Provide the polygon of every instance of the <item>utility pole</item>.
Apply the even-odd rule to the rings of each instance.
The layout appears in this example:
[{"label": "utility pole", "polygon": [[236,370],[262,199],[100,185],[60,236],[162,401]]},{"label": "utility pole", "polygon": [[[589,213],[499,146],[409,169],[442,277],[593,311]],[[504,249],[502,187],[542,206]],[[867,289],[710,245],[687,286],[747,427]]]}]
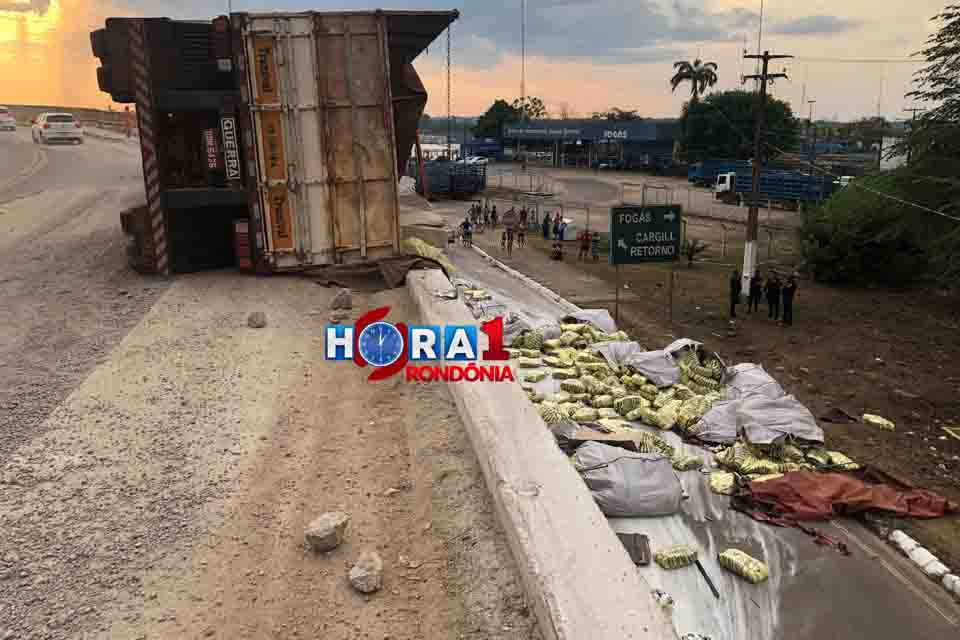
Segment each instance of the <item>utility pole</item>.
[{"label": "utility pole", "polygon": [[[807,101],[809,105],[808,126],[808,137],[810,165],[808,185],[808,195],[812,188],[815,172],[816,152],[816,143],[817,131],[812,118],[813,110],[813,106],[817,100],[812,99]],[[812,128],[812,140],[809,134]]]},{"label": "utility pole", "polygon": [[[913,134],[913,128],[915,125],[916,117],[917,113],[922,113],[927,110],[923,108],[917,108],[915,107],[913,108],[904,109],[905,112],[911,113],[911,118],[910,133]],[[912,158],[912,146],[908,144],[907,151],[907,165],[911,164]]]},{"label": "utility pole", "polygon": [[747,235],[744,253],[744,261],[741,275],[744,289],[748,289],[749,281],[756,269],[757,263],[758,214],[760,195],[760,179],[762,150],[767,92],[767,83],[780,78],[787,78],[787,73],[769,73],[769,61],[774,60],[792,58],[792,55],[774,55],[766,51],[759,55],[746,54],[745,58],[758,60],[762,63],[760,75],[744,76],[743,81],[758,80],[758,87],[755,117],[755,133],[752,166],[752,190],[749,206],[747,226]]}]

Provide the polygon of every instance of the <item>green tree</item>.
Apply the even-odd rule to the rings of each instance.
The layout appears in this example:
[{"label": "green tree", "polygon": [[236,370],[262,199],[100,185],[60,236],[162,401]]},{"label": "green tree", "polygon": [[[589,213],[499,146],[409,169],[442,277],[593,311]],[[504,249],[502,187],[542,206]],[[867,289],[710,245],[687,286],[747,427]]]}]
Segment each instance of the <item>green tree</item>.
[{"label": "green tree", "polygon": [[697,102],[700,96],[706,89],[715,85],[718,80],[718,65],[713,62],[703,62],[698,58],[692,62],[686,61],[678,61],[673,64],[675,71],[669,82],[674,92],[679,85],[685,82],[689,82],[691,91],[691,102]]},{"label": "green tree", "polygon": [[[744,160],[752,157],[756,93],[736,90],[710,94],[702,100],[695,101],[691,100],[684,105],[681,121],[683,135],[682,152],[690,162],[710,158],[739,159]],[[795,118],[789,104],[768,95],[765,106],[766,131],[762,148],[762,161],[767,161],[795,147],[799,138],[800,124]]]},{"label": "green tree", "polygon": [[608,110],[600,112],[594,112],[592,115],[592,119],[597,119],[613,121],[638,121],[644,119],[639,115],[638,110],[626,110],[615,107],[613,107]]},{"label": "green tree", "polygon": [[501,99],[497,99],[478,120],[476,125],[473,130],[474,135],[479,138],[494,138],[498,140],[502,140],[504,135],[504,128],[506,124],[520,120],[520,111],[505,100]]},{"label": "green tree", "polygon": [[543,101],[537,97],[527,97],[525,100],[517,99],[511,104],[512,108],[518,112],[523,119],[530,120],[541,119],[547,117],[547,110]]}]

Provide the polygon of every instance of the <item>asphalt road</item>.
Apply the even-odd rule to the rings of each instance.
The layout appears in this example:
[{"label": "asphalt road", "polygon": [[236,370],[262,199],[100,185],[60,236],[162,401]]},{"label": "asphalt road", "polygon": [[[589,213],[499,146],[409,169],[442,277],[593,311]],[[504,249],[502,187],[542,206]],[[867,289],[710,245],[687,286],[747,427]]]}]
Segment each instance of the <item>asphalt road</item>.
[{"label": "asphalt road", "polygon": [[[107,142],[88,135],[83,145],[64,144],[38,145],[32,144],[29,127],[19,127],[16,133],[0,132],[0,204],[28,195],[56,189],[71,189],[97,187],[117,188],[122,187],[136,188],[141,179],[139,148],[135,142]],[[35,155],[42,156],[43,160],[37,163],[33,162]],[[27,175],[17,175],[25,170],[30,170]]]}]

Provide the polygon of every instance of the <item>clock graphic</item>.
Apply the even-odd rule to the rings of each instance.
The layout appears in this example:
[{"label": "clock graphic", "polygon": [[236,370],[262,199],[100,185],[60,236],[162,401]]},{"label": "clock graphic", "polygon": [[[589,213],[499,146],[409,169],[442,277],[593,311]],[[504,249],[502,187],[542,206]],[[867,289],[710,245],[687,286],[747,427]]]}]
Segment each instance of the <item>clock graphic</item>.
[{"label": "clock graphic", "polygon": [[404,337],[397,327],[387,322],[378,321],[369,325],[362,330],[358,338],[358,348],[360,356],[367,362],[376,367],[385,367],[397,361],[405,350]]}]

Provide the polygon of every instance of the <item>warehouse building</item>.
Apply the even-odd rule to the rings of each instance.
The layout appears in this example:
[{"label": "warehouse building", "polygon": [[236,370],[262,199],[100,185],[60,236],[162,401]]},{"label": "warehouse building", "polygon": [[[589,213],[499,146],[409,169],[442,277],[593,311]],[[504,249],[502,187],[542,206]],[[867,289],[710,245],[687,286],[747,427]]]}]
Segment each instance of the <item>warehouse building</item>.
[{"label": "warehouse building", "polygon": [[676,145],[680,138],[680,124],[678,119],[649,119],[622,122],[596,119],[538,120],[507,125],[504,130],[505,152],[516,157],[522,155],[527,156],[528,162],[558,167],[605,167],[629,169],[649,169],[670,166],[674,157]]}]

